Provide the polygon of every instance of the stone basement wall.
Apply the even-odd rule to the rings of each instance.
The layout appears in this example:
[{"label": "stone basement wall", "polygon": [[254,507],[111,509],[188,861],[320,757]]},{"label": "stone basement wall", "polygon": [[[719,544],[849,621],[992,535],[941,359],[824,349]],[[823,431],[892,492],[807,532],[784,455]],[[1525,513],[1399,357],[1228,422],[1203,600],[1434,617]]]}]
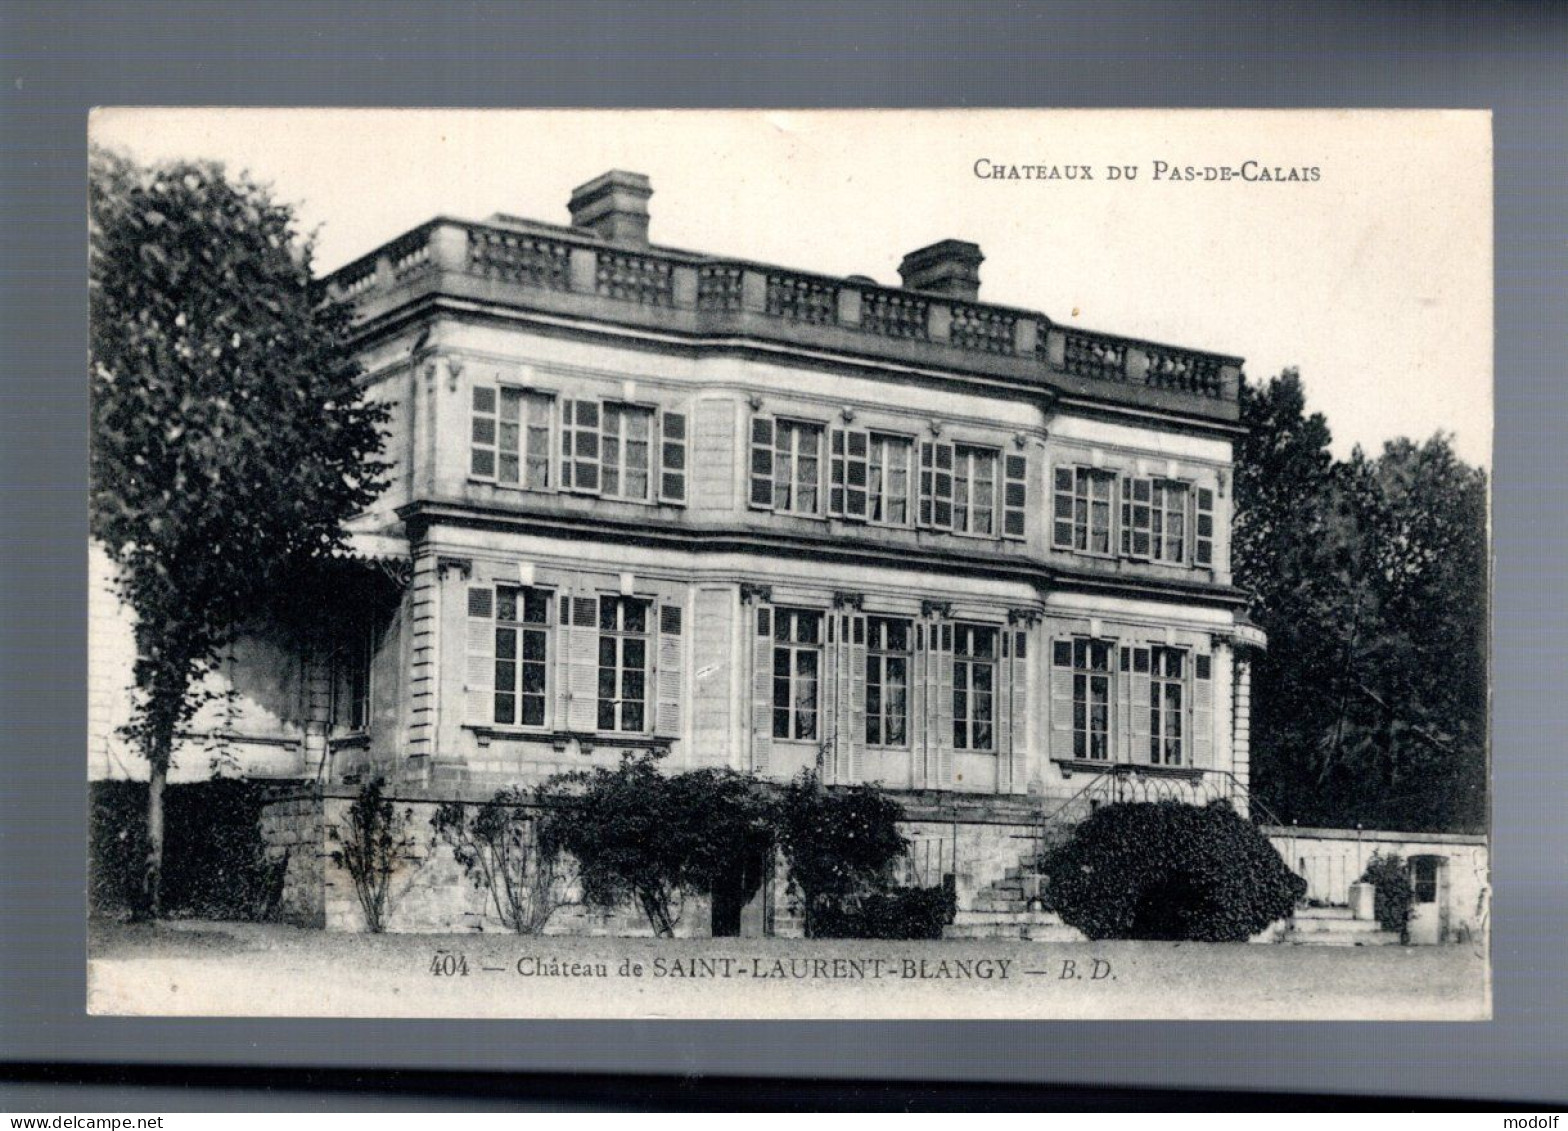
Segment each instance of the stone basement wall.
[{"label": "stone basement wall", "polygon": [[[262,811],[261,833],[272,859],[288,854],[281,916],[285,922],[332,931],[361,932],[367,928],[351,875],[331,859],[342,843],[332,840],[332,831],[347,828],[353,791],[330,791],[295,796],[275,802]],[[392,878],[386,929],[394,933],[508,932],[496,915],[488,890],[476,888],[447,845],[437,840],[430,822],[438,806],[447,800],[405,795],[400,792],[391,797],[397,818],[403,822],[405,835],[412,841],[406,865]],[[581,907],[579,891],[569,884],[565,892],[567,902],[550,918],[545,935],[645,937],[653,933],[640,909],[630,905],[606,913]],[[681,907],[675,933],[682,937],[705,937],[711,931],[711,910],[707,898],[689,898]]]}]

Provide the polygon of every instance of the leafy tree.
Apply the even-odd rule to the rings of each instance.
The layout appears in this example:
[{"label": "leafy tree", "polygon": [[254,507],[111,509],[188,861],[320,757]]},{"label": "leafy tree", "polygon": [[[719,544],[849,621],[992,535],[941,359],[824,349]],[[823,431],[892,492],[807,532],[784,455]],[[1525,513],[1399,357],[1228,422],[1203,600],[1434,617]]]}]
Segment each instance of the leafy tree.
[{"label": "leafy tree", "polygon": [[772,806],[756,779],[725,770],[704,770],[668,776],[659,771],[656,756],[626,757],[618,768],[556,776],[540,788],[539,799],[551,808],[540,832],[543,845],[568,852],[577,860],[584,902],[608,910],[631,900],[638,905],[659,937],[672,937],[684,894],[709,895],[730,870],[772,849],[773,837]]},{"label": "leafy tree", "polygon": [[441,805],[430,821],[438,839],[446,843],[475,886],[487,892],[501,925],[519,934],[541,934],[553,914],[563,902],[562,854],[556,845],[540,839],[538,821],[529,792],[515,787],[498,791],[491,800],[472,807],[456,802]]},{"label": "leafy tree", "polygon": [[387,465],[376,460],[385,409],[367,402],[357,384],[348,306],[327,300],[311,281],[311,243],[299,237],[291,209],[248,178],[229,178],[218,164],[180,161],[145,169],[106,151],[93,152],[90,179],[91,530],[117,567],[117,591],[137,615],[136,705],[128,732],[150,763],[143,913],[157,916],[163,847],[163,792],[177,733],[209,697],[202,684],[223,650],[292,568],[342,552],[344,519],[364,510],[379,492]]},{"label": "leafy tree", "polygon": [[829,924],[841,921],[843,907],[887,890],[891,866],[906,852],[909,844],[897,827],[904,814],[898,802],[873,785],[859,785],[828,790],[813,771],[805,771],[786,787],[779,811],[779,837],[789,867],[790,887],[799,898],[807,937],[819,937]]},{"label": "leafy tree", "polygon": [[1051,903],[1065,922],[1094,939],[1116,938],[1157,940],[1244,941],[1290,914],[1307,889],[1306,881],[1293,873],[1263,834],[1221,800],[1204,807],[1163,800],[1155,803],[1116,803],[1098,809],[1076,827],[1069,841],[1047,855],[1042,865],[1049,879]]},{"label": "leafy tree", "polygon": [[1475,829],[1485,824],[1486,628],[1486,476],[1457,459],[1446,436],[1421,444],[1398,439],[1373,460],[1357,449],[1348,461],[1334,462],[1328,450],[1330,435],[1321,415],[1307,415],[1299,376],[1289,369],[1277,379],[1242,392],[1242,416],[1250,431],[1237,450],[1234,556],[1237,582],[1252,595],[1252,615],[1269,634],[1270,646],[1254,667],[1254,788],[1266,808],[1303,823],[1377,825],[1398,829]]}]

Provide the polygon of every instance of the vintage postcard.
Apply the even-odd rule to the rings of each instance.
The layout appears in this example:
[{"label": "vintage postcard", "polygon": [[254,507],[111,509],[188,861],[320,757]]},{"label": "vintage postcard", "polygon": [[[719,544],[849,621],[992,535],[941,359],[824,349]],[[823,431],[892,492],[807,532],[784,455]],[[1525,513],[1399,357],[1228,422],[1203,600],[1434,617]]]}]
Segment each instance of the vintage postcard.
[{"label": "vintage postcard", "polygon": [[101,108],[91,117],[92,491],[89,796],[92,809],[88,1005],[94,1014],[442,1017],[1474,1019],[1489,1018],[1488,511],[1492,432],[1492,140],[1487,112],[346,111]]}]

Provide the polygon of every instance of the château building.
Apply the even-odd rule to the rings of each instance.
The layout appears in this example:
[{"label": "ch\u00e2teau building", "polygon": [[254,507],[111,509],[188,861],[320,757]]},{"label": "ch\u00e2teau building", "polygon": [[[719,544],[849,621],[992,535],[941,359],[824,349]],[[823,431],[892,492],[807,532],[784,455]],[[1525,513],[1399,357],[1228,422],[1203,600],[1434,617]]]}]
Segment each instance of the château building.
[{"label": "ch\u00e2teau building", "polygon": [[290,657],[262,638],[240,645],[226,675],[243,694],[218,727],[240,761],[331,787],[377,775],[412,797],[478,797],[562,771],[617,763],[626,751],[664,750],[667,768],[728,767],[782,781],[815,766],[828,784],[874,782],[898,793],[910,816],[914,866],[927,883],[951,875],[963,900],[1003,877],[1047,821],[1117,798],[1248,801],[1249,656],[1265,642],[1247,619],[1229,567],[1240,358],[1079,329],[1032,310],[981,300],[981,248],[949,239],[905,255],[896,287],[651,244],[648,178],[617,170],[574,190],[567,227],[499,214],[480,224],[437,217],[333,273],[325,286],[356,305],[366,390],[390,407],[390,488],[354,525],[355,547],[377,581],[333,616],[344,628],[321,654]]}]

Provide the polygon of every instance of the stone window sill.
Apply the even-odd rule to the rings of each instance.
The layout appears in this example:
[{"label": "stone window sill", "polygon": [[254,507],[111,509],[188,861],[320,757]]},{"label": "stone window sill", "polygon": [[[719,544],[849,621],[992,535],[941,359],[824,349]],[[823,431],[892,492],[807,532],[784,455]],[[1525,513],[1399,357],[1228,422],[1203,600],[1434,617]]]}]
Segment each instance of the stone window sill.
[{"label": "stone window sill", "polygon": [[1124,762],[1058,758],[1051,760],[1060,767],[1065,777],[1070,777],[1073,773],[1108,774],[1120,776],[1138,775],[1151,777],[1195,781],[1200,780],[1206,773],[1205,769],[1189,766],[1171,766]]},{"label": "stone window sill", "polygon": [[573,740],[577,741],[583,753],[589,753],[596,747],[631,749],[668,749],[674,740],[668,736],[606,732],[582,732],[559,729],[543,729],[499,726],[469,725],[464,728],[473,732],[481,746],[487,746],[493,741],[510,741],[529,740],[549,742],[556,751],[564,751]]}]

